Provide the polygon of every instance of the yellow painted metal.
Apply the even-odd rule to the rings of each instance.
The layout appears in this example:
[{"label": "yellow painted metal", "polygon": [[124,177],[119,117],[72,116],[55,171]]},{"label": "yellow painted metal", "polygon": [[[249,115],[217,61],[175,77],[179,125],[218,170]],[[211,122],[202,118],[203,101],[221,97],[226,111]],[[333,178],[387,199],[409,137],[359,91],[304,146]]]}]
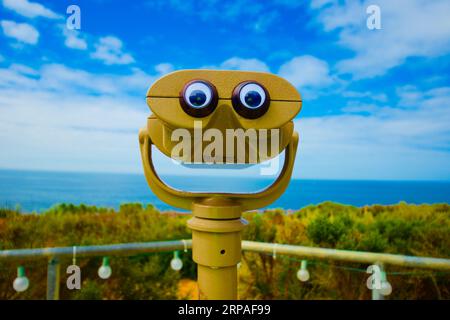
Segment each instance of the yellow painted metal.
[{"label": "yellow painted metal", "polygon": [[[290,121],[279,128],[278,135],[272,137],[271,130],[267,130],[267,152],[259,152],[258,146],[258,142],[251,144],[248,139],[241,145],[236,142],[235,147],[234,155],[238,154],[238,147],[242,153],[248,150],[255,149],[256,159],[258,163],[268,160],[276,156],[284,150],[291,139],[294,129],[293,121]],[[147,119],[147,132],[153,143],[166,156],[171,157],[174,147],[179,144],[179,140],[171,139],[175,129],[170,126],[166,125],[153,115]],[[206,139],[195,139],[194,129],[189,128],[185,128],[191,139],[189,143],[192,146],[190,152],[181,156],[186,163],[191,162],[195,157],[195,145],[199,145],[200,154],[203,154],[203,150],[212,142]],[[238,125],[226,123],[226,118],[220,112],[220,108],[213,113],[217,117],[212,123],[215,129],[225,132],[227,128],[240,128]],[[221,158],[222,164],[227,161],[226,154],[227,142],[225,133],[222,143],[221,154],[215,156]],[[278,149],[273,151],[271,147],[272,139],[278,139]],[[245,153],[245,159],[244,163],[250,163],[249,158],[250,151]],[[202,135],[208,128],[203,129],[199,129],[199,135]],[[204,123],[201,119],[197,119],[197,123]],[[238,162],[237,159],[233,159],[233,162]]]},{"label": "yellow painted metal", "polygon": [[[163,201],[173,206],[192,211],[194,217],[187,222],[192,232],[192,245],[193,259],[198,265],[198,280],[200,299],[237,299],[237,265],[241,258],[241,231],[248,223],[240,217],[243,211],[257,209],[268,205],[277,199],[286,189],[291,177],[299,138],[294,129],[292,120],[301,108],[301,96],[289,82],[277,76],[266,73],[234,71],[196,70],[184,70],[175,72],[165,76],[154,83],[147,93],[147,102],[154,114],[148,118],[147,126],[139,131],[139,142],[144,172],[148,183],[154,194]],[[227,129],[279,129],[279,149],[263,157],[257,149],[258,158],[257,163],[275,156],[284,150],[285,154],[283,167],[278,177],[273,184],[261,192],[245,194],[227,193],[188,192],[174,189],[168,186],[159,178],[152,160],[152,145],[156,146],[163,153],[170,157],[175,144],[170,140],[174,129],[185,129],[192,135],[193,129],[216,129],[225,137]],[[194,79],[207,80],[216,87],[218,94],[218,107],[209,115],[202,118],[194,118],[185,113],[180,104],[180,93],[185,84]],[[256,81],[265,87],[271,97],[269,110],[258,119],[247,119],[237,114],[232,105],[231,98],[234,88],[243,82],[249,80]],[[268,146],[275,136],[269,131],[265,138]],[[232,162],[237,163],[241,161],[235,157]],[[192,155],[195,143],[191,143]],[[201,150],[206,146],[202,141]],[[248,157],[243,161],[248,164]]]},{"label": "yellow painted metal", "polygon": [[[193,213],[194,217],[188,221],[188,226],[192,231],[192,249],[193,259],[198,265],[198,275],[199,299],[237,299],[237,265],[240,261],[241,257],[241,232],[248,222],[240,218],[228,219],[224,218],[230,216],[227,211],[229,211],[228,206],[232,212],[237,212],[239,206],[225,198],[221,199],[215,198],[210,201],[204,201],[198,204],[194,202],[193,209]],[[208,212],[212,213],[208,218]],[[213,217],[217,219],[211,219]]]},{"label": "yellow painted metal", "polygon": [[[194,145],[200,143],[194,140],[193,130],[197,127],[202,130],[214,129],[219,130],[223,137],[226,137],[226,130],[233,129],[252,130],[267,129],[267,141],[269,146],[272,133],[270,129],[279,129],[279,149],[270,154],[259,157],[262,153],[258,151],[259,144],[251,144],[246,141],[243,148],[255,148],[259,162],[272,158],[279,154],[287,145],[292,136],[293,130],[292,120],[301,109],[302,102],[300,94],[289,82],[273,74],[256,72],[206,70],[184,70],[171,73],[156,81],[147,92],[147,103],[154,114],[148,118],[147,131],[153,144],[166,156],[171,157],[173,147],[179,143],[171,139],[173,131],[179,129],[186,129],[190,134],[191,140],[191,152],[185,156],[184,162],[192,162],[194,158]],[[218,103],[216,109],[210,115],[200,118],[189,116],[180,106],[180,94],[185,84],[194,79],[208,80],[218,91]],[[231,98],[233,90],[241,83],[249,80],[256,81],[265,87],[270,96],[270,106],[265,114],[256,119],[247,119],[238,114],[233,108]],[[225,160],[226,142],[224,138],[221,157]],[[236,157],[235,151],[233,163],[243,162]],[[201,141],[203,149],[210,141]],[[244,163],[249,163],[247,154]]]},{"label": "yellow painted metal", "polygon": [[159,177],[154,167],[152,160],[152,155],[151,142],[146,128],[140,130],[139,136],[141,155],[144,171],[149,187],[158,198],[172,206],[187,210],[191,210],[194,202],[216,197],[228,199],[239,204],[242,211],[252,210],[267,206],[276,200],[285,190],[289,184],[295,160],[295,156],[298,144],[298,134],[294,130],[291,140],[285,150],[284,164],[279,176],[272,185],[260,192],[243,194],[223,193],[189,192],[173,189],[165,184]]},{"label": "yellow painted metal", "polygon": [[[199,120],[186,114],[180,107],[178,98],[183,87],[186,83],[194,79],[206,80],[213,84],[216,88],[218,93],[219,101],[218,106],[223,105],[227,111],[233,114],[240,123],[244,129],[249,128],[259,129],[262,128],[279,128],[284,124],[294,118],[301,108],[301,96],[294,86],[284,79],[270,73],[239,71],[203,70],[183,70],[171,73],[156,81],[149,89],[147,93],[147,103],[154,114],[167,125],[177,128],[193,128],[194,120]],[[249,80],[256,81],[264,86],[267,90],[270,96],[271,104],[268,112],[263,116],[257,119],[246,119],[236,114],[232,109],[230,100],[235,87],[240,83]],[[214,113],[206,117],[202,118],[204,127],[210,127],[208,122],[214,118]]]},{"label": "yellow painted metal", "polygon": [[224,267],[220,268],[213,268],[198,264],[198,274],[197,278],[199,289],[199,300],[234,300],[238,299],[237,288],[238,281],[237,266]]}]

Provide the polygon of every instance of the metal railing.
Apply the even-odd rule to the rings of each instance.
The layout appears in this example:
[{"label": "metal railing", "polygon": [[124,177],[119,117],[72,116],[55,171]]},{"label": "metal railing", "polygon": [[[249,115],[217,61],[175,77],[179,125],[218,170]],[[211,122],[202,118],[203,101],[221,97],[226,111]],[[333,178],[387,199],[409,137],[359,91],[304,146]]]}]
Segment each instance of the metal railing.
[{"label": "metal railing", "polygon": [[[113,255],[126,255],[131,256],[136,254],[154,252],[158,252],[178,250],[186,248],[190,249],[192,245],[192,240],[177,240],[173,241],[167,241],[147,242],[131,243],[104,245],[80,246],[76,246],[76,256],[90,256]],[[60,257],[71,257],[73,254],[73,246],[69,247],[40,248],[32,249],[26,249],[6,250],[0,251],[0,260],[27,260],[45,257],[53,258]]]},{"label": "metal railing", "polygon": [[273,253],[286,255],[299,256],[307,258],[336,260],[370,264],[379,263],[389,265],[440,270],[450,271],[450,259],[446,259],[426,257],[420,257],[381,253],[332,249],[280,244],[272,244],[249,241],[242,241],[242,249],[246,251],[265,253]]},{"label": "metal railing", "polygon": [[[242,250],[252,252],[294,256],[305,258],[322,259],[345,261],[360,263],[393,265],[407,267],[431,269],[437,270],[450,271],[450,259],[435,258],[429,257],[420,257],[391,254],[366,252],[320,248],[271,243],[265,243],[249,241],[242,241]],[[47,285],[47,299],[52,300],[59,298],[59,283],[60,267],[59,258],[64,257],[72,257],[74,253],[74,247],[57,247],[53,248],[21,249],[0,251],[0,260],[34,260],[42,258],[48,258]],[[192,240],[177,240],[173,241],[164,241],[105,245],[83,246],[76,246],[76,254],[78,257],[95,256],[106,256],[121,255],[130,256],[143,253],[171,251],[191,249],[192,245]]]},{"label": "metal railing", "polygon": [[176,240],[174,241],[162,241],[154,242],[132,243],[105,245],[81,246],[46,248],[7,250],[0,251],[0,260],[35,260],[41,258],[48,258],[47,273],[47,300],[59,300],[60,267],[60,258],[65,257],[72,257],[75,251],[78,257],[110,255],[125,255],[130,256],[143,253],[171,251],[191,248],[192,244],[192,240]]}]

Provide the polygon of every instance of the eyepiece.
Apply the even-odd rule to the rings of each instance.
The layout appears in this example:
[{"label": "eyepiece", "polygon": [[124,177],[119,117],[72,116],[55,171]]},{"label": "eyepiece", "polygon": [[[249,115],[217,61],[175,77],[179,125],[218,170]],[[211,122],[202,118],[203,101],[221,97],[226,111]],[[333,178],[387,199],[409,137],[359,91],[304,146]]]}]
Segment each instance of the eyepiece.
[{"label": "eyepiece", "polygon": [[263,86],[256,82],[252,81],[247,81],[239,84],[234,90],[232,96],[232,103],[234,108],[238,114],[245,118],[251,119],[255,119],[260,117],[266,113],[269,107],[270,103],[270,99],[269,95],[267,91]]},{"label": "eyepiece", "polygon": [[204,117],[212,113],[217,106],[218,98],[217,90],[212,84],[207,81],[203,80],[193,80],[185,84],[182,90],[180,96],[180,104],[185,112],[191,116],[196,117]]}]

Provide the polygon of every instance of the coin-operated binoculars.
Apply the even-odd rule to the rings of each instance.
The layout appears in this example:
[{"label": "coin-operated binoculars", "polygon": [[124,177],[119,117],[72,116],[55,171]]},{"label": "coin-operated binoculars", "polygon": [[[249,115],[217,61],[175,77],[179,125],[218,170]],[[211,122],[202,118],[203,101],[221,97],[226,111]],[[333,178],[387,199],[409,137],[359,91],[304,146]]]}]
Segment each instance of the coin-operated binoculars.
[{"label": "coin-operated binoculars", "polygon": [[[202,70],[183,70],[166,75],[154,83],[147,92],[147,103],[153,113],[147,120],[147,127],[140,130],[139,135],[140,148],[145,175],[152,192],[168,205],[192,211],[193,216],[187,223],[192,232],[192,243],[193,259],[198,265],[198,282],[200,299],[237,299],[237,266],[241,258],[241,232],[247,223],[241,216],[242,212],[265,207],[274,201],[284,192],[291,178],[298,142],[298,135],[295,131],[292,120],[301,109],[301,96],[289,82],[273,74],[254,72]],[[256,193],[215,193],[182,191],[171,188],[158,177],[152,158],[152,144],[165,155],[185,163],[212,163],[216,165],[259,163],[273,158],[285,150],[284,164],[275,182],[264,190]],[[180,136],[188,138],[180,148]],[[267,145],[271,146],[269,153]]]}]

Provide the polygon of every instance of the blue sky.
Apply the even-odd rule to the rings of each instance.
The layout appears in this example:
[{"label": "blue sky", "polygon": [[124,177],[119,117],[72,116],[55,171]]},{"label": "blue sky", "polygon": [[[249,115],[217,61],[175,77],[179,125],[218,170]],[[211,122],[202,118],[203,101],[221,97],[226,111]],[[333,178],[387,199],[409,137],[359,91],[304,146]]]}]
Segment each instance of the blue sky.
[{"label": "blue sky", "polygon": [[[448,1],[339,1],[315,0],[310,2],[282,0],[264,1],[239,0],[235,1],[178,0],[130,1],[94,0],[86,1],[0,0],[0,159],[0,168],[76,171],[142,172],[137,143],[137,130],[144,125],[149,111],[145,101],[146,89],[159,77],[173,70],[199,68],[251,70],[272,72],[288,79],[303,95],[303,110],[294,121],[301,138],[294,176],[304,178],[337,179],[450,179],[450,25]],[[65,29],[66,9],[73,3],[81,8],[81,31]],[[381,30],[368,30],[366,7],[376,3],[381,9]],[[169,163],[158,156],[162,171],[174,172]]]}]

